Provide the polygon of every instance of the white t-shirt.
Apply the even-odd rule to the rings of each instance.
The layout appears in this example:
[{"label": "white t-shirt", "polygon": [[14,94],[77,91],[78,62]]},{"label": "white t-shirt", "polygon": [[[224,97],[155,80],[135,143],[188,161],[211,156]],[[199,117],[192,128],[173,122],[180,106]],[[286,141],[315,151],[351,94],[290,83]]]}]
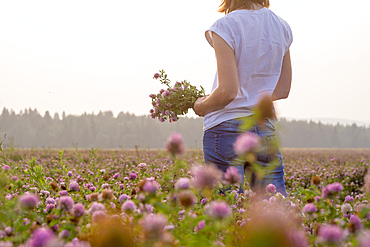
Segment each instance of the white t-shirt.
[{"label": "white t-shirt", "polygon": [[[265,94],[272,94],[276,86],[280,76],[283,58],[292,43],[292,33],[288,23],[279,17],[266,7],[258,10],[235,10],[215,22],[206,32],[206,38],[212,47],[212,32],[219,34],[233,50],[235,54],[239,83],[239,88],[236,98],[224,108],[205,115],[204,120],[204,130],[209,129],[227,120],[250,115],[252,114],[251,108],[255,106],[261,96]],[[212,91],[218,86],[218,75],[216,74]]]}]

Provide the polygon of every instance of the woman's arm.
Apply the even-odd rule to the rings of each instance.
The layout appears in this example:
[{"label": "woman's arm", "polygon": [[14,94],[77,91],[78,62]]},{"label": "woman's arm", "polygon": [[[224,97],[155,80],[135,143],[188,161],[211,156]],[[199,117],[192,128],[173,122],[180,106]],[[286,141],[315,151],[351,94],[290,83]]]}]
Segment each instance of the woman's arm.
[{"label": "woman's arm", "polygon": [[195,103],[193,108],[196,114],[200,116],[204,116],[206,114],[223,108],[234,100],[238,92],[239,85],[236,62],[234,52],[230,46],[218,35],[212,31],[212,40],[215,51],[217,63],[218,79],[218,87],[207,97],[203,97],[198,99]]},{"label": "woman's arm", "polygon": [[272,101],[278,100],[280,99],[284,99],[288,97],[291,88],[292,76],[292,71],[290,55],[290,51],[288,49],[288,51],[284,57],[283,60],[280,77],[275,89],[271,97]]}]

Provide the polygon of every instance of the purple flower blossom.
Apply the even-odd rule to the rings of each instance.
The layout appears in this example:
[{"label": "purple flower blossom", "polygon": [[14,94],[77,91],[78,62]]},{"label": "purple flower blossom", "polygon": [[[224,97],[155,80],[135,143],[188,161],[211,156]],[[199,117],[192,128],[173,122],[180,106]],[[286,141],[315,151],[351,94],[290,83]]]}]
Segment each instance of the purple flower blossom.
[{"label": "purple flower blossom", "polygon": [[204,166],[196,166],[192,167],[191,171],[194,178],[193,183],[193,184],[196,188],[201,189],[207,188],[212,189],[216,184],[217,183],[221,181],[222,177],[222,172],[217,168],[213,165],[208,165]]},{"label": "purple flower blossom", "polygon": [[299,247],[307,247],[309,246],[309,242],[304,232],[300,230],[290,230],[288,233],[288,237],[290,244],[290,246]]},{"label": "purple flower blossom", "polygon": [[190,179],[188,178],[181,178],[176,182],[175,187],[175,189],[179,190],[182,189],[189,189],[190,187]]},{"label": "purple flower blossom", "polygon": [[131,213],[135,211],[136,209],[136,205],[132,200],[128,200],[124,202],[121,207],[121,210],[126,213]]},{"label": "purple flower blossom", "polygon": [[119,199],[120,204],[124,203],[122,202],[125,201],[131,197],[127,196],[129,195],[124,194],[120,195],[118,201]]},{"label": "purple flower blossom", "polygon": [[195,196],[191,191],[187,190],[182,190],[178,195],[178,197],[180,204],[186,208],[190,207],[196,204],[197,200]]},{"label": "purple flower blossom", "polygon": [[313,204],[313,203],[309,203],[307,204],[303,207],[303,211],[306,213],[311,214],[317,212],[318,210],[316,206],[316,205]]},{"label": "purple flower blossom", "polygon": [[63,229],[58,235],[59,238],[69,238],[70,234],[70,231],[69,231],[65,229]]},{"label": "purple flower blossom", "polygon": [[69,185],[69,189],[76,192],[80,191],[80,189],[79,184],[75,181],[71,181]]},{"label": "purple flower blossom", "polygon": [[59,203],[59,207],[63,210],[68,212],[72,212],[71,211],[73,207],[74,202],[72,198],[68,196],[62,196],[61,198],[60,196]]},{"label": "purple flower blossom", "polygon": [[176,155],[183,154],[185,150],[185,144],[184,144],[182,135],[176,132],[174,132],[168,137],[166,145],[166,149],[173,155]]},{"label": "purple flower blossom", "polygon": [[203,206],[206,202],[207,204],[208,199],[207,198],[203,198],[201,201],[201,203]]},{"label": "purple flower blossom", "polygon": [[29,247],[40,247],[47,246],[48,242],[49,243],[55,238],[53,233],[50,229],[46,228],[37,228],[33,233],[31,238],[29,242]]},{"label": "purple flower blossom", "polygon": [[160,75],[159,73],[155,73],[154,76],[155,79],[157,79],[161,76]]},{"label": "purple flower blossom", "polygon": [[120,174],[118,172],[114,174],[113,177],[115,179],[117,179],[118,178]]},{"label": "purple flower blossom", "polygon": [[321,226],[318,233],[318,240],[320,243],[327,244],[338,244],[342,242],[343,235],[343,231],[341,227],[334,225],[330,225],[326,226]]},{"label": "purple flower blossom", "polygon": [[135,173],[130,173],[129,176],[130,180],[135,180],[137,178],[137,174]]},{"label": "purple flower blossom", "polygon": [[197,232],[205,228],[206,226],[205,220],[202,220],[198,222],[197,226],[195,226],[194,231]]},{"label": "purple flower blossom", "polygon": [[213,201],[211,202],[205,206],[205,213],[211,217],[218,219],[222,219],[226,218],[231,215],[231,209],[229,205],[224,201]]},{"label": "purple flower blossom", "polygon": [[164,215],[160,214],[148,214],[150,215],[145,215],[139,222],[143,229],[144,235],[147,239],[160,239],[164,231],[164,228],[167,224],[167,219]]},{"label": "purple flower blossom", "polygon": [[354,202],[354,198],[352,196],[348,195],[345,197],[345,201],[346,203],[350,202]]},{"label": "purple flower blossom", "polygon": [[92,215],[92,222],[97,223],[101,222],[106,219],[107,215],[105,211],[104,211],[98,210],[100,211],[95,211]]},{"label": "purple flower blossom", "polygon": [[62,196],[67,196],[68,194],[67,190],[61,190],[60,192],[59,190],[59,195]]},{"label": "purple flower blossom", "polygon": [[261,141],[260,137],[256,134],[248,132],[245,132],[237,137],[237,138],[233,145],[234,152],[238,155],[244,155],[253,152],[260,146],[261,142]]},{"label": "purple flower blossom", "polygon": [[10,166],[6,165],[5,165],[1,168],[5,171],[8,171],[10,168]]},{"label": "purple flower blossom", "polygon": [[31,193],[26,193],[19,197],[19,203],[21,206],[22,207],[26,209],[31,209],[35,208],[39,200],[37,196]]},{"label": "purple flower blossom", "polygon": [[157,98],[156,97],[156,94],[150,94],[149,97],[153,99]]},{"label": "purple flower blossom", "polygon": [[46,212],[49,212],[55,208],[55,204],[47,204],[46,207]]},{"label": "purple flower blossom", "polygon": [[271,184],[268,184],[265,189],[266,194],[267,193],[271,193],[270,194],[276,193],[276,189],[275,185]]},{"label": "purple flower blossom", "polygon": [[351,225],[353,230],[356,231],[362,229],[362,225],[360,219],[355,215],[351,215],[350,218],[349,222]]},{"label": "purple flower blossom", "polygon": [[239,175],[238,169],[232,166],[230,167],[229,167],[224,175],[224,183],[228,185],[236,184],[240,184],[242,179],[242,175],[240,173]]},{"label": "purple flower blossom", "polygon": [[99,211],[105,211],[105,206],[102,204],[97,202],[93,202],[88,211],[88,212],[91,216],[94,212]]},{"label": "purple flower blossom", "polygon": [[68,177],[72,177],[73,174],[72,171],[68,171],[67,175]]},{"label": "purple flower blossom", "polygon": [[325,198],[332,196],[334,196],[338,194],[339,192],[343,190],[343,186],[338,182],[335,182],[335,183],[327,185],[323,190],[322,188],[322,197]]},{"label": "purple flower blossom", "polygon": [[147,192],[151,194],[156,194],[154,193],[158,192],[159,188],[159,184],[157,182],[149,180],[146,180],[146,181],[143,186],[142,188],[144,192]]},{"label": "purple flower blossom", "polygon": [[85,209],[83,204],[82,203],[78,203],[73,206],[72,215],[77,218],[83,216],[85,213]]},{"label": "purple flower blossom", "polygon": [[163,117],[159,117],[159,119],[158,120],[162,123],[165,121]]}]

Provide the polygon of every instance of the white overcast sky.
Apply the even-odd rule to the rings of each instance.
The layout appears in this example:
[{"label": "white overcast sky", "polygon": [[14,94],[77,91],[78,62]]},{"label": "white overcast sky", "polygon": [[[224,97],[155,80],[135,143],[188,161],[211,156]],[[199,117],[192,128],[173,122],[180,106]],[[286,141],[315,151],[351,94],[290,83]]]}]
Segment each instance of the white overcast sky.
[{"label": "white overcast sky", "polygon": [[[224,15],[217,12],[220,0],[198,0],[176,1],[172,0],[110,1],[28,1],[0,1],[0,110],[4,107],[18,111],[28,108],[36,108],[43,115],[47,110],[52,113],[78,114],[112,110],[116,116],[121,111],[134,113],[138,115],[147,114],[151,106],[150,93],[155,93],[162,87],[151,76],[160,69],[164,69],[172,81],[186,79],[195,85],[203,85],[209,94],[216,69],[214,52],[204,37],[204,31]],[[294,40],[291,50],[293,69],[293,83],[289,99],[279,102],[276,107],[280,116],[296,118],[326,118],[347,119],[370,122],[370,47],[370,1],[360,0],[355,2],[340,0],[271,0],[271,9],[289,23],[293,32]]]}]

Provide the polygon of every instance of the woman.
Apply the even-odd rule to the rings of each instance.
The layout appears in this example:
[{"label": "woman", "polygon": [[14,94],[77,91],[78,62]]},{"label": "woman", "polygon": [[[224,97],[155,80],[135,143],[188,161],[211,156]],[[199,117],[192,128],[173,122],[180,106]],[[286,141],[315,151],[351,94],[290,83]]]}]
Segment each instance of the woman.
[{"label": "woman", "polygon": [[[218,168],[225,172],[230,165],[235,166],[244,179],[245,164],[233,164],[229,163],[237,157],[233,150],[233,144],[240,132],[238,128],[240,122],[236,118],[249,116],[253,114],[252,109],[263,95],[269,94],[272,101],[287,98],[290,90],[292,73],[289,48],[292,42],[292,35],[289,25],[269,9],[269,0],[223,0],[219,10],[227,15],[216,21],[206,32],[206,38],[215,51],[217,63],[217,71],[211,94],[196,101],[193,108],[196,114],[204,117],[204,133],[203,146],[205,162],[216,164]],[[253,181],[249,181],[252,187],[263,187],[270,183],[274,184],[278,192],[286,196],[283,165],[280,151],[278,149],[273,155],[257,154],[257,160],[262,166],[267,168],[271,166],[272,160],[276,160],[274,169],[267,169],[262,180],[257,184]],[[257,124],[249,131],[256,133],[261,137],[268,150],[275,137],[275,119],[265,119],[264,129]]]}]

